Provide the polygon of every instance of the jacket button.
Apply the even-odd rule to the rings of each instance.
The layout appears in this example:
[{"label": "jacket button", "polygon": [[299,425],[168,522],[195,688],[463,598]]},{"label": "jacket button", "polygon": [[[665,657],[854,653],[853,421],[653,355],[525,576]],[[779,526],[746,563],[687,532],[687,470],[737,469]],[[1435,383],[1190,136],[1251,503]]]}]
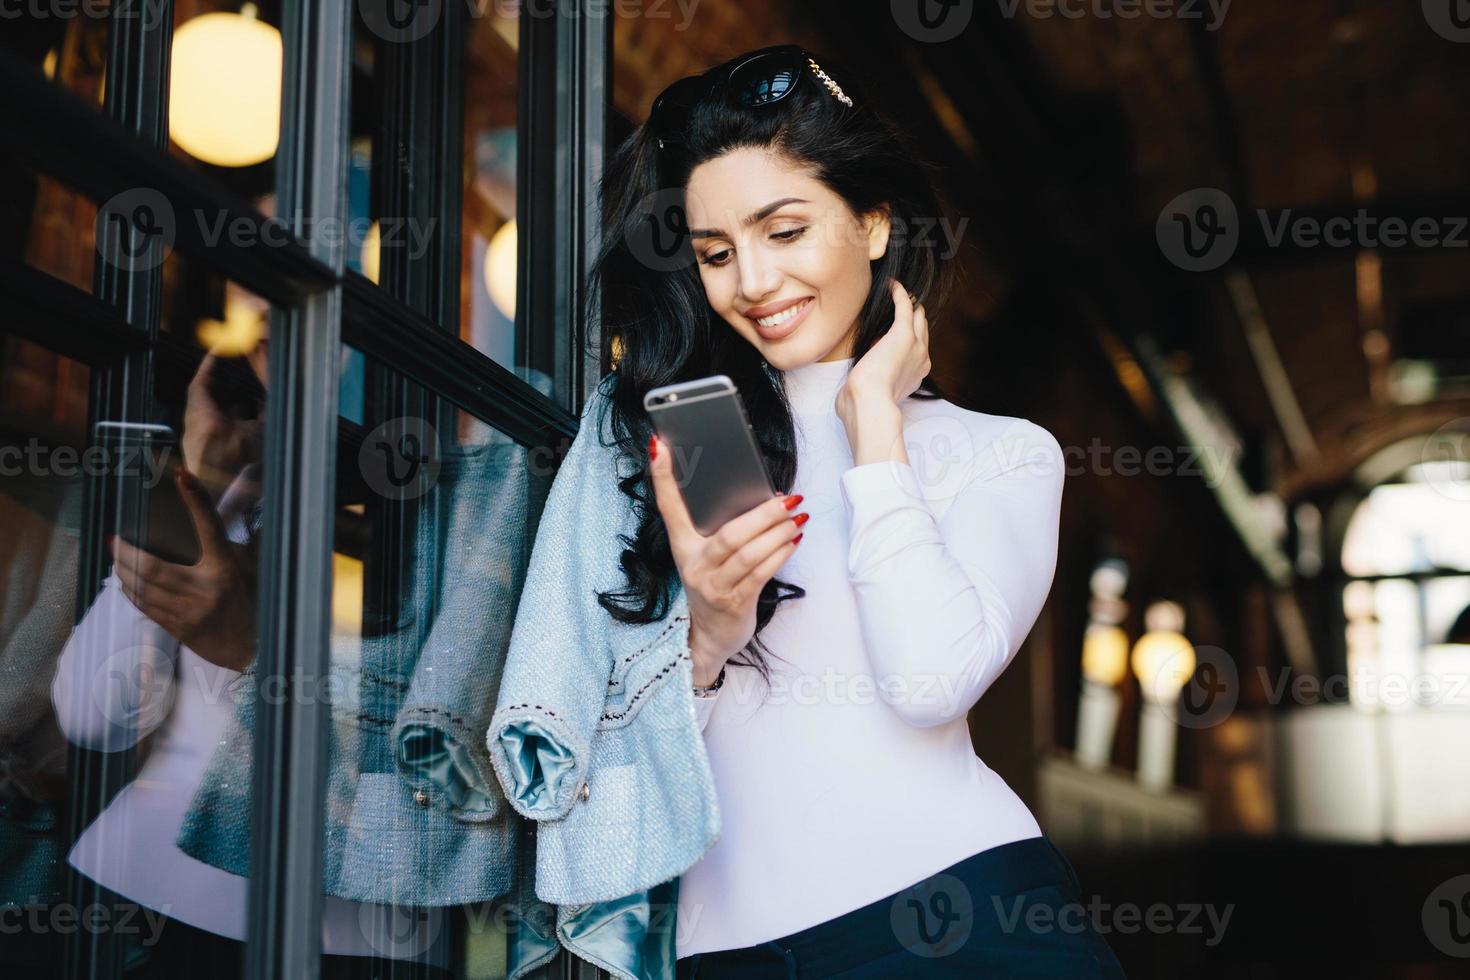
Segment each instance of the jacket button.
[{"label": "jacket button", "polygon": [[430,797],[424,790],[420,789],[421,790],[416,790],[413,797],[416,804],[420,806],[428,806],[430,801]]},{"label": "jacket button", "polygon": [[582,801],[587,801],[590,797],[590,787],[585,781],[581,786],[578,795]]}]

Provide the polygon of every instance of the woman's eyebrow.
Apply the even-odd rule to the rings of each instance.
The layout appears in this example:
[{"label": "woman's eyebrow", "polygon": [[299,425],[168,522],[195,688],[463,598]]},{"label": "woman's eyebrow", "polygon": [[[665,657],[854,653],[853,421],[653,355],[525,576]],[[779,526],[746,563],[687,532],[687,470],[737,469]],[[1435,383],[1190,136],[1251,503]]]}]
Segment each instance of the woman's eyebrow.
[{"label": "woman's eyebrow", "polygon": [[[788,197],[771,202],[744,219],[743,224],[748,227],[762,221],[784,205],[795,203],[811,203],[804,199]],[[689,233],[691,238],[729,237],[720,229],[691,229]]]}]

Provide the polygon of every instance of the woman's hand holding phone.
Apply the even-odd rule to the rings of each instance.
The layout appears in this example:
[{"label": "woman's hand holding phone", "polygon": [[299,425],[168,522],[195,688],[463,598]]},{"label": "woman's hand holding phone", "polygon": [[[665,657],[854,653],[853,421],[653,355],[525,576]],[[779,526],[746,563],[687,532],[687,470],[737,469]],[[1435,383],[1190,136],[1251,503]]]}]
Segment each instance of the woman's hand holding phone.
[{"label": "woman's hand holding phone", "polygon": [[791,511],[802,499],[800,495],[778,495],[730,520],[708,537],[696,529],[679,489],[667,443],[653,435],[649,445],[650,471],[657,505],[669,534],[672,553],[690,605],[690,644],[696,686],[712,685],[727,660],[744,647],[755,633],[757,602],[763,587],[794,552],[808,514],[792,515]]},{"label": "woman's hand holding phone", "polygon": [[201,542],[202,557],[194,566],[167,562],[117,536],[109,541],[116,573],[124,595],[142,613],[208,662],[237,671],[243,671],[255,654],[256,557],[252,546],[231,543],[207,493],[198,480],[181,467],[176,471],[180,492]]}]

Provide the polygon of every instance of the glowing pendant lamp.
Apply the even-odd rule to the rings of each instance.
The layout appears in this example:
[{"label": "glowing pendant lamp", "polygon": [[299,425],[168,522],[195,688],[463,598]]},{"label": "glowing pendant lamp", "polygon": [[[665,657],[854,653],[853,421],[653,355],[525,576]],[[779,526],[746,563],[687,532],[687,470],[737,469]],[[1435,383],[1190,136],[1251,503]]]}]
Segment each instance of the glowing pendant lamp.
[{"label": "glowing pendant lamp", "polygon": [[279,30],[256,19],[255,5],[246,3],[239,14],[216,12],[193,18],[177,29],[173,38],[169,104],[171,138],[190,155],[202,161],[224,167],[247,167],[273,158],[279,141],[283,50]]}]

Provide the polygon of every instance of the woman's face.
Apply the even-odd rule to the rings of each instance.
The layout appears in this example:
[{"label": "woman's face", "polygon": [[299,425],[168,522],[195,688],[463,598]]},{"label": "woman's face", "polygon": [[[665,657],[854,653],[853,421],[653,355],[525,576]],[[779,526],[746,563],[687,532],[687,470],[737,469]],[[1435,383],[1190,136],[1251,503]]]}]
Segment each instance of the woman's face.
[{"label": "woman's face", "polygon": [[855,217],[844,200],[801,167],[766,149],[741,148],[700,164],[692,173],[686,188],[687,216],[702,283],[710,306],[777,370],[851,356],[858,317],[872,287],[870,262],[882,256],[887,247],[889,222],[883,214]]}]

